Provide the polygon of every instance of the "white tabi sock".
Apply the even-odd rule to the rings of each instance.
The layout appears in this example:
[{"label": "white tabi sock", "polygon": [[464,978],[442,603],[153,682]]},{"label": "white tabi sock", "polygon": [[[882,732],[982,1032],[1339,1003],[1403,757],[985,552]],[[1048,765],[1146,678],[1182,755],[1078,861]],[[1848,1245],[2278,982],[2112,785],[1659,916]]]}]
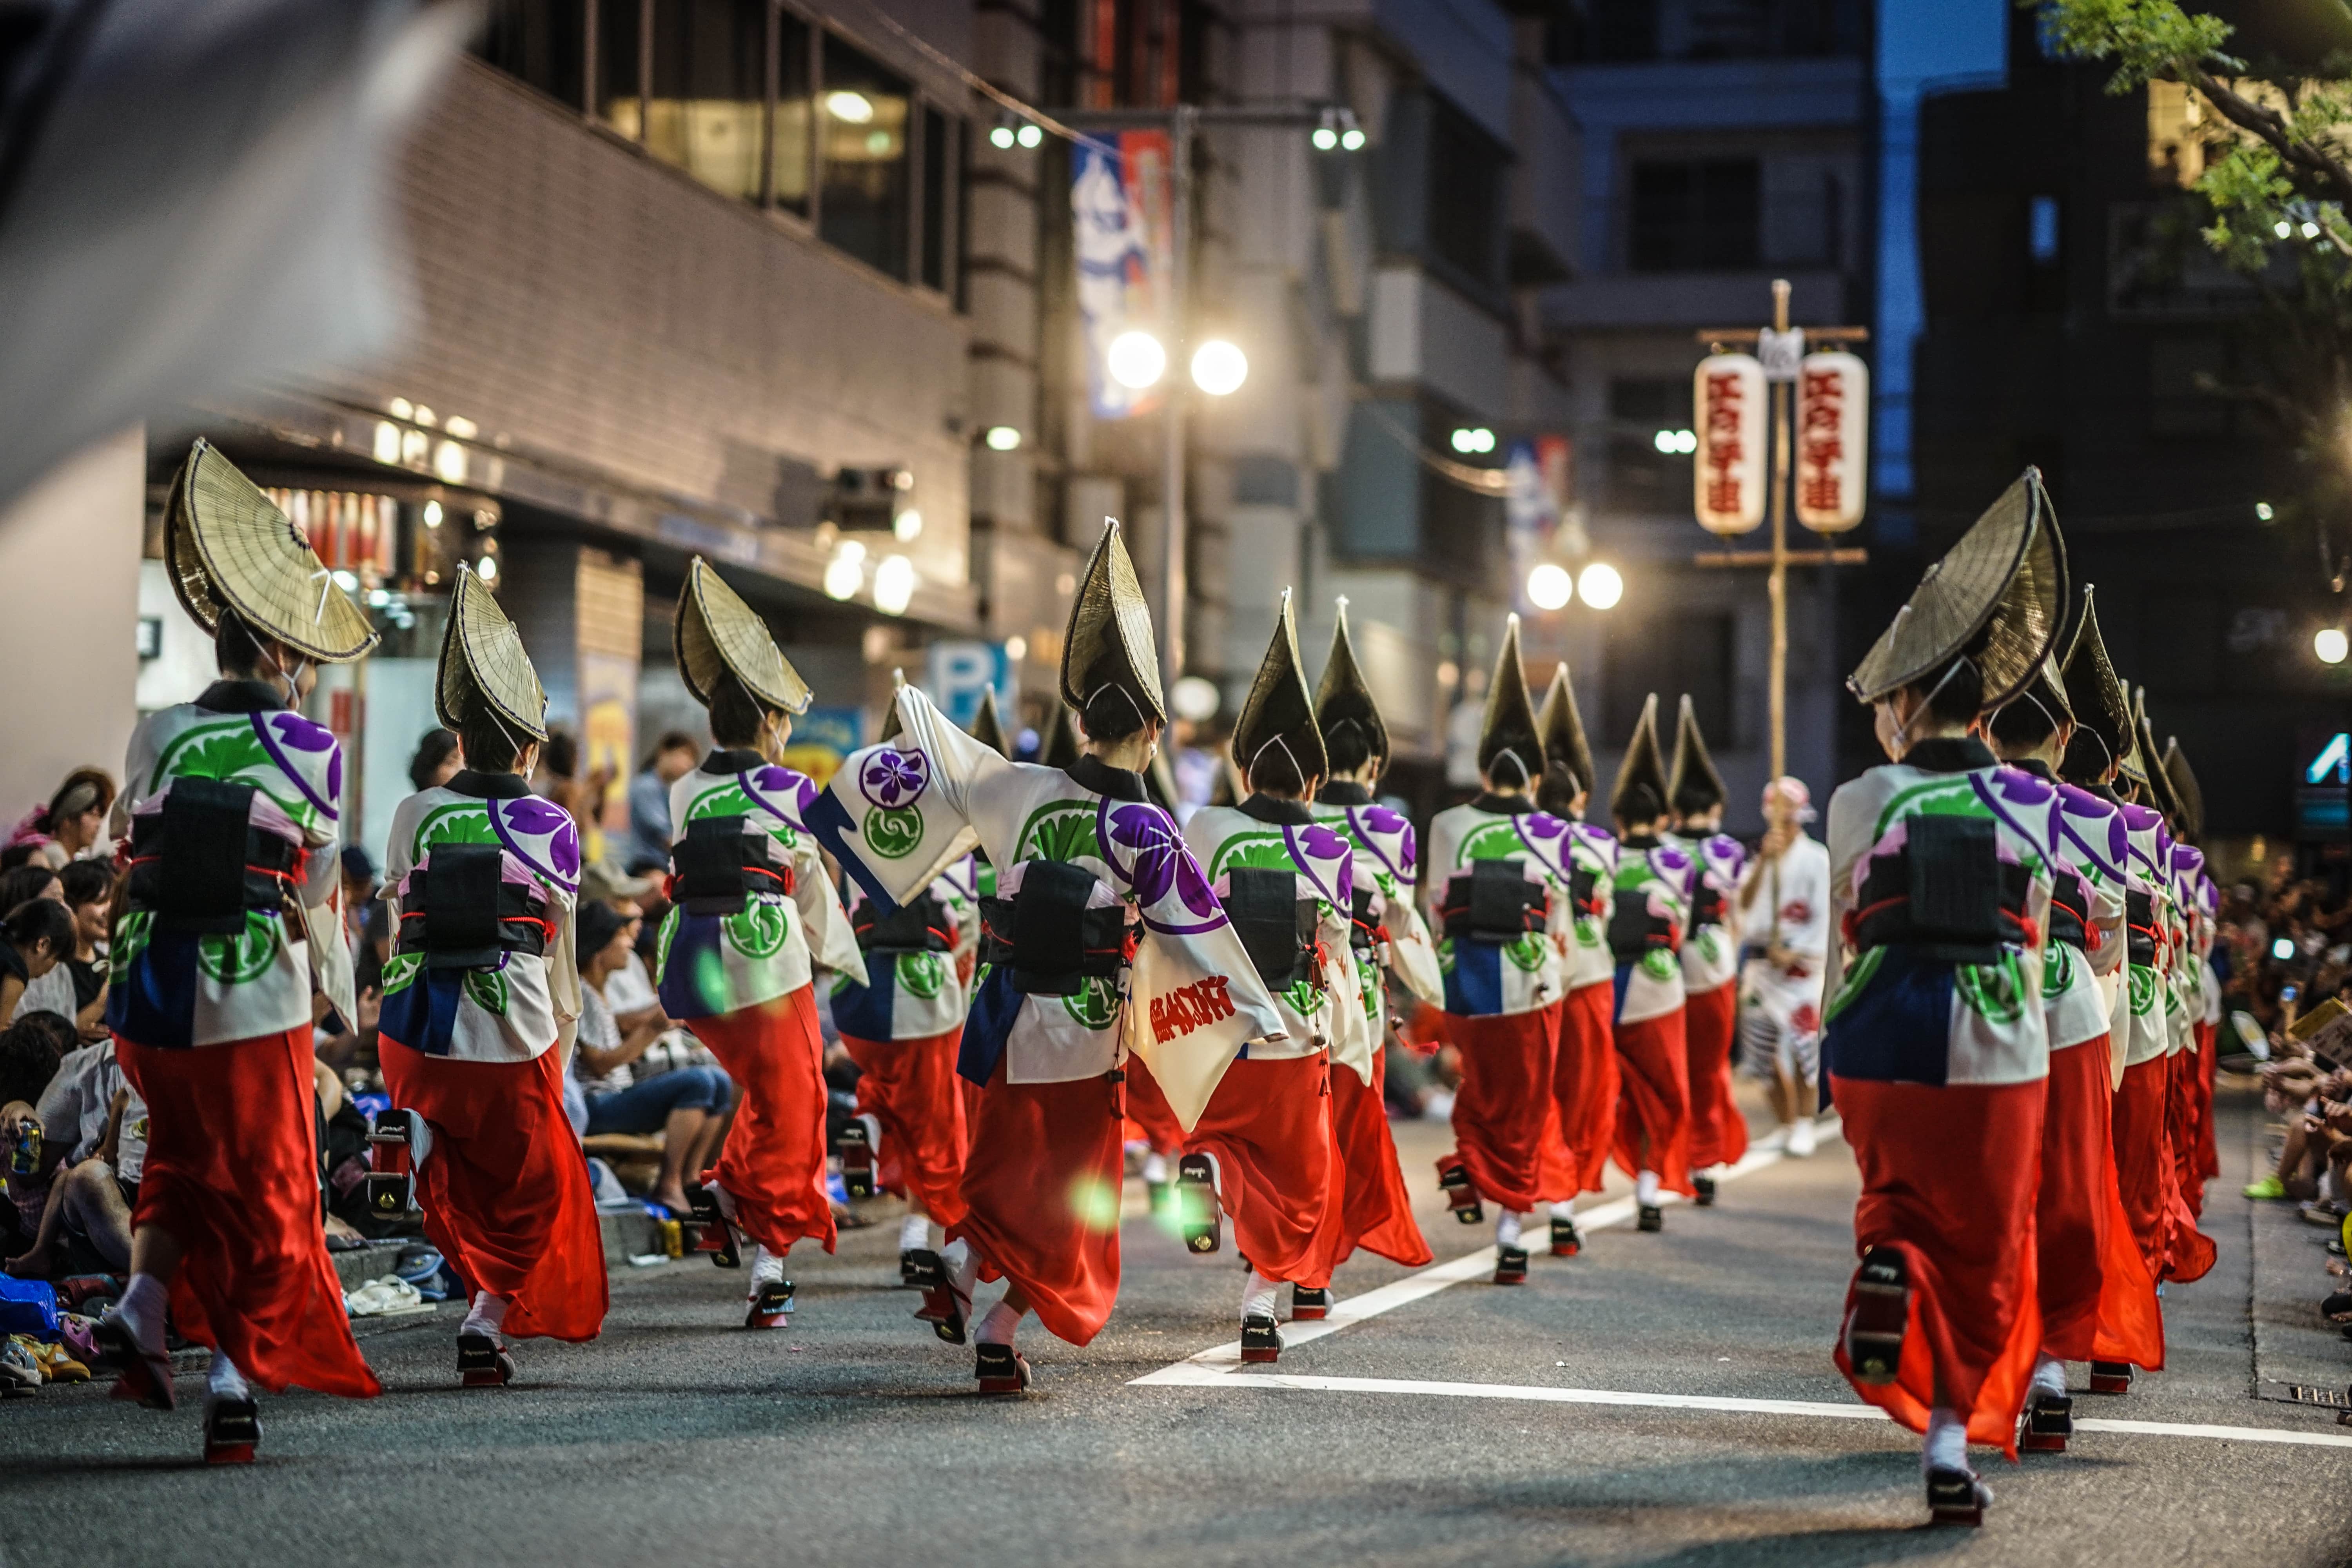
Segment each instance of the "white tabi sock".
[{"label": "white tabi sock", "polygon": [[1161,1153],[1155,1150],[1146,1152],[1141,1164],[1141,1177],[1147,1184],[1154,1185],[1165,1185],[1171,1178],[1167,1159]]},{"label": "white tabi sock", "polygon": [[950,1284],[961,1299],[968,1303],[976,1282],[982,1261],[964,1239],[959,1238],[946,1245],[940,1254]]},{"label": "white tabi sock", "polygon": [[1268,1279],[1253,1268],[1246,1277],[1243,1294],[1242,1313],[1244,1320],[1252,1316],[1263,1316],[1270,1319],[1277,1316],[1276,1303],[1280,1287],[1279,1282]]},{"label": "white tabi sock", "polygon": [[1572,1221],[1575,1214],[1576,1201],[1573,1197],[1555,1204],[1552,1210],[1554,1218],[1565,1219]]},{"label": "white tabi sock", "polygon": [[1498,1211],[1496,1228],[1496,1243],[1498,1247],[1517,1247],[1520,1245],[1526,1215],[1505,1209]]},{"label": "white tabi sock", "polygon": [[1024,1314],[1012,1310],[1007,1303],[1001,1300],[982,1316],[973,1336],[976,1342],[985,1344],[999,1344],[1010,1347],[1013,1344],[1015,1332]]},{"label": "white tabi sock", "polygon": [[2037,1392],[2058,1398],[2065,1398],[2068,1393],[2064,1363],[2044,1353],[2038,1361],[2032,1375],[2032,1387]]},{"label": "white tabi sock", "polygon": [[1662,1184],[1659,1175],[1654,1172],[1642,1169],[1636,1175],[1636,1200],[1640,1206],[1657,1206]]},{"label": "white tabi sock", "polygon": [[929,1246],[929,1223],[927,1215],[919,1214],[908,1214],[902,1222],[899,1247],[902,1252],[915,1250],[928,1249]]},{"label": "white tabi sock", "polygon": [[1968,1470],[1966,1422],[1957,1412],[1948,1407],[1937,1406],[1930,1410],[1922,1452],[1922,1470],[1939,1468]]},{"label": "white tabi sock", "polygon": [[784,1255],[771,1251],[762,1245],[755,1246],[751,1274],[749,1296],[756,1297],[762,1286],[782,1282],[784,1277]]},{"label": "white tabi sock", "polygon": [[251,1399],[251,1392],[240,1371],[226,1353],[215,1348],[212,1353],[207,1376],[207,1398],[215,1402],[241,1402]]},{"label": "white tabi sock", "polygon": [[460,1328],[460,1333],[480,1333],[497,1339],[510,1303],[510,1298],[483,1290],[477,1292],[472,1300],[468,1312]]},{"label": "white tabi sock", "polygon": [[151,1354],[163,1353],[168,1307],[168,1287],[152,1274],[133,1274],[116,1307],[117,1317],[124,1323],[142,1350]]}]

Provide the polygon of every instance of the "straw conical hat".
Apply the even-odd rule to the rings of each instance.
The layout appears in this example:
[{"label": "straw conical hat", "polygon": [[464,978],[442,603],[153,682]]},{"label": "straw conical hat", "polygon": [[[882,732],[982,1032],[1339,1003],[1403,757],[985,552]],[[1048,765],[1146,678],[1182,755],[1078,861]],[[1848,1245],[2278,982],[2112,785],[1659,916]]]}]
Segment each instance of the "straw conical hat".
[{"label": "straw conical hat", "polygon": [[436,707],[440,722],[454,731],[477,711],[477,702],[486,702],[499,723],[541,742],[550,738],[545,723],[546,696],[518,632],[485,584],[466,563],[460,563],[437,668]]},{"label": "straw conical hat", "polygon": [[1315,698],[1316,720],[1328,749],[1332,732],[1342,724],[1355,724],[1364,733],[1370,756],[1384,764],[1391,753],[1391,740],[1374,697],[1353,652],[1347,615],[1348,599],[1341,595],[1337,602],[1337,616],[1332,641]]},{"label": "straw conical hat", "polygon": [[217,631],[224,610],[233,611],[257,632],[322,662],[349,662],[374,647],[379,637],[362,610],[333,582],[332,574],[284,513],[209,443],[199,437],[175,477],[166,509],[165,552],[166,571],[183,606],[209,634]]},{"label": "straw conical hat", "polygon": [[1010,757],[1012,749],[1004,731],[993,689],[984,687],[982,697],[968,733],[1003,756]]},{"label": "straw conical hat", "polygon": [[898,694],[907,685],[902,668],[894,668],[892,672],[892,692],[886,703],[885,713],[877,739],[877,743],[886,743],[898,737],[902,731],[898,704]]},{"label": "straw conical hat", "polygon": [[1045,766],[1066,769],[1079,759],[1081,751],[1073,717],[1068,707],[1057,702],[1054,706],[1041,746],[1038,761]]},{"label": "straw conical hat", "polygon": [[[1654,692],[1648,696],[1612,784],[1612,813],[1622,821],[1644,821],[1663,813],[1669,807],[1670,796],[1657,738],[1657,699]],[[1646,790],[1649,799],[1637,801],[1632,797],[1640,790]]]},{"label": "straw conical hat", "polygon": [[2140,738],[2145,726],[2144,705],[2144,689],[2132,696],[2129,715],[2128,742],[2120,759],[2120,771],[2125,777],[2144,787],[2148,784],[2148,771],[2152,759],[2142,748]]},{"label": "straw conical hat", "polygon": [[674,624],[674,643],[678,669],[692,696],[708,707],[721,674],[731,672],[761,703],[791,714],[802,714],[811,705],[813,691],[782,653],[766,624],[717,574],[704,557],[692,559]]},{"label": "straw conical hat", "polygon": [[2177,737],[2168,737],[2162,759],[2163,767],[2172,794],[2179,808],[2179,835],[2192,843],[2201,838],[2203,824],[2201,790]]},{"label": "straw conical hat", "polygon": [[1686,816],[1703,815],[1726,802],[1727,793],[1722,777],[1713,763],[1696,719],[1691,697],[1685,693],[1679,700],[1676,741],[1666,794],[1669,807]]},{"label": "straw conical hat", "polygon": [[1147,721],[1165,724],[1167,716],[1148,606],[1115,520],[1108,521],[1077,588],[1067,629],[1060,668],[1061,697],[1069,707],[1083,710],[1091,696],[1108,685],[1125,690]]},{"label": "straw conical hat", "polygon": [[1574,777],[1574,793],[1590,793],[1597,787],[1597,769],[1579,709],[1567,662],[1559,662],[1538,716],[1538,726],[1549,771],[1565,768]]},{"label": "straw conical hat", "polygon": [[1545,754],[1521,658],[1518,617],[1514,614],[1507,618],[1506,631],[1488,688],[1476,758],[1481,774],[1491,774],[1491,770],[1507,752],[1521,763],[1529,788],[1541,779],[1545,767]]},{"label": "straw conical hat", "polygon": [[2027,682],[2056,642],[2065,605],[2063,548],[2038,468],[2029,468],[1929,570],[1909,599],[1851,676],[1847,685],[1861,701],[1874,702],[1967,655],[1978,668],[1986,709],[2003,704]]},{"label": "straw conical hat", "polygon": [[2060,668],[2077,730],[2060,768],[2062,777],[2079,784],[2097,781],[2130,749],[2132,723],[2129,698],[2113,667],[2100,632],[2095,610],[2093,586],[2085,583]]},{"label": "straw conical hat", "polygon": [[1285,589],[1280,602],[1276,630],[1234,723],[1232,743],[1234,755],[1245,774],[1266,748],[1287,748],[1301,776],[1310,782],[1328,773],[1328,755],[1316,718],[1316,701],[1306,682],[1297,646],[1291,591]]}]

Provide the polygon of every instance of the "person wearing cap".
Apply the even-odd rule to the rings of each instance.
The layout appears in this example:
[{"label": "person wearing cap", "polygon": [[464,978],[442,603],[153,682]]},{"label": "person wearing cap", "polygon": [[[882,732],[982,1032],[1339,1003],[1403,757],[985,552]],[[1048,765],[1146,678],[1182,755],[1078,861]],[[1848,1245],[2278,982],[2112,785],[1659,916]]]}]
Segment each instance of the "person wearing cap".
[{"label": "person wearing cap", "polygon": [[1385,974],[1391,972],[1423,1002],[1439,1004],[1444,993],[1435,947],[1415,902],[1419,867],[1415,832],[1408,816],[1376,802],[1371,793],[1391,756],[1391,741],[1375,699],[1353,653],[1344,596],[1338,603],[1333,639],[1315,698],[1315,718],[1328,763],[1328,780],[1315,796],[1314,816],[1350,840],[1354,875],[1349,935],[1365,1019],[1370,1071],[1333,1073],[1331,1114],[1341,1162],[1341,1208],[1335,1263],[1344,1263],[1360,1247],[1409,1267],[1423,1267],[1434,1257],[1415,1219],[1388,1121],[1385,1100],[1389,1023]]},{"label": "person wearing cap", "polygon": [[1559,1029],[1552,1085],[1557,1135],[1547,1152],[1547,1190],[1552,1197],[1549,1241],[1553,1256],[1576,1257],[1582,1245],[1574,1219],[1576,1200],[1584,1193],[1601,1191],[1615,1139],[1621,1083],[1612,1032],[1615,966],[1606,936],[1620,847],[1613,834],[1583,821],[1597,773],[1566,662],[1558,665],[1538,721],[1547,763],[1535,798],[1541,813],[1566,825],[1561,839],[1568,852],[1552,879],[1549,931],[1562,974]]},{"label": "person wearing cap", "polygon": [[1695,856],[1663,835],[1671,809],[1671,788],[1659,754],[1655,694],[1650,694],[1613,782],[1611,806],[1618,835],[1618,855],[1611,887],[1607,940],[1614,969],[1612,1031],[1621,1087],[1613,1151],[1618,1167],[1634,1177],[1638,1230],[1653,1234],[1663,1229],[1663,1192],[1696,1196],[1691,1166],[1691,1099],[1682,946],[1686,937],[1700,868]]},{"label": "person wearing cap", "polygon": [[1355,872],[1349,836],[1318,820],[1308,802],[1328,775],[1328,763],[1298,653],[1290,593],[1285,590],[1271,643],[1235,721],[1232,744],[1251,792],[1234,807],[1202,807],[1184,832],[1281,1018],[1284,1038],[1252,1042],[1223,1076],[1188,1140],[1179,1169],[1180,1217],[1187,1245],[1196,1255],[1218,1250],[1220,1207],[1232,1217],[1236,1248],[1248,1263],[1241,1301],[1242,1356],[1247,1363],[1274,1362],[1279,1355],[1278,1300],[1283,1283],[1292,1285],[1294,1318],[1327,1316],[1341,1226],[1346,1172],[1337,1148],[1331,1086],[1336,1068],[1369,1084],[1371,1071],[1369,1033],[1350,949]]},{"label": "person wearing cap", "polygon": [[2109,997],[2100,977],[2121,965],[2125,944],[2124,828],[2116,806],[2060,778],[2057,770],[2079,729],[2077,701],[2085,716],[2118,693],[2068,689],[2054,651],[2017,695],[1988,716],[1983,731],[2002,762],[2054,786],[2047,820],[2053,852],[2053,894],[2044,938],[2042,998],[2051,1054],[2035,1218],[2042,1345],[2027,1402],[2022,1447],[2063,1452],[2073,1432],[2065,1362],[2126,1362],[2153,1368],[2162,1366],[2163,1331],[2153,1284],[2124,1215],[2113,1152]]},{"label": "person wearing cap", "polygon": [[671,909],[661,926],[656,982],[662,1005],[716,1056],[741,1095],[716,1165],[692,1196],[706,1246],[723,1265],[735,1258],[732,1233],[740,1230],[756,1243],[747,1287],[747,1329],[788,1327],[794,1296],[785,1257],[799,1239],[814,1238],[830,1253],[837,1233],[827,1188],[826,1089],[814,986],[816,969],[863,978],[866,963],[805,820],[817,786],[781,762],[794,716],[806,711],[814,694],[777,646],[765,622],[698,556],[691,563],[674,626],[677,665],[689,691],[708,708],[715,750],[672,785]]},{"label": "person wearing cap", "polygon": [[[968,855],[908,903],[887,915],[861,889],[853,888],[848,916],[865,961],[862,973],[837,981],[830,1003],[843,1045],[858,1067],[856,1115],[839,1143],[845,1185],[853,1197],[885,1189],[907,1201],[899,1248],[901,1284],[919,1289],[939,1285],[930,1225],[952,1227],[961,1217],[961,1181],[969,1138],[964,1096],[956,1068],[979,937],[976,867]],[[900,733],[894,700],[880,739],[886,742]],[[993,726],[993,700],[983,710]]]},{"label": "person wearing cap", "polygon": [[1743,926],[1757,951],[1741,970],[1739,1026],[1750,1072],[1765,1080],[1786,1155],[1801,1158],[1813,1154],[1822,986],[1830,939],[1831,869],[1827,848],[1802,826],[1815,816],[1807,785],[1791,775],[1767,784],[1760,806],[1768,827],[1756,857],[1748,866],[1738,895]]},{"label": "person wearing cap", "polygon": [[436,678],[437,715],[458,737],[464,766],[443,784],[411,795],[394,811],[385,870],[395,937],[379,1020],[379,1057],[392,1109],[376,1118],[375,1139],[404,1138],[427,1237],[476,1291],[457,1333],[457,1371],[463,1386],[503,1386],[516,1374],[509,1341],[535,1336],[583,1342],[599,1332],[608,1302],[599,1223],[583,1153],[564,1110],[564,1086],[583,1005],[574,931],[582,861],[576,826],[569,812],[530,791],[529,777],[545,737],[545,696],[517,632],[479,577],[460,564]]},{"label": "person wearing cap", "polygon": [[1834,1361],[1860,1396],[1924,1437],[1922,1466],[1931,1517],[1938,1523],[1979,1524],[1990,1496],[1967,1460],[1969,1443],[1996,1445],[2013,1457],[2020,1415],[2041,1343],[2034,1216],[2051,1049],[2041,994],[2053,876],[2052,784],[2000,763],[1976,732],[1982,714],[2021,691],[2056,643],[2065,605],[2064,555],[2039,472],[2030,468],[1935,565],[1849,679],[1890,761],[1843,784],[1831,799],[1827,824],[1837,930],[1822,1065],[1863,1181],[1853,1222],[1860,1264],[1850,1286]]},{"label": "person wearing cap", "polygon": [[371,1396],[381,1390],[353,1341],[320,1226],[312,1058],[313,991],[354,1017],[338,900],[342,754],[331,732],[294,710],[314,684],[316,664],[359,658],[377,635],[282,512],[210,445],[197,440],[175,478],[165,510],[165,570],[184,609],[213,637],[220,679],[192,701],[150,713],[133,730],[111,836],[128,847],[128,880],[112,939],[107,1020],[123,1072],[152,1110],[150,1140],[134,1219],[131,1280],[98,1335],[122,1378],[118,1395],[166,1410],[174,1403],[164,1325],[213,1350],[204,1419],[208,1460],[249,1461],[261,1436],[253,1388]]},{"label": "person wearing cap", "polygon": [[1697,723],[1692,699],[1685,693],[1679,701],[1676,741],[1666,795],[1674,826],[1661,837],[1685,850],[1695,866],[1690,921],[1680,952],[1685,992],[1685,1043],[1691,1128],[1689,1154],[1696,1201],[1709,1205],[1716,1198],[1715,1170],[1741,1159],[1748,1142],[1745,1117],[1733,1094],[1732,1058],[1737,1028],[1737,985],[1740,943],[1738,911],[1733,900],[1747,858],[1744,846],[1720,830],[1727,793]]},{"label": "person wearing cap", "polygon": [[[959,1073],[978,1087],[961,1195],[965,1205],[919,1314],[948,1343],[976,1340],[975,1373],[982,1393],[1019,1393],[1031,1380],[1013,1331],[1030,1310],[1058,1338],[1084,1346],[1100,1331],[1116,1299],[1119,1277],[1118,1203],[1123,1173],[1125,1063],[1145,1060],[1181,1128],[1198,1122],[1225,1068],[1245,1044],[1285,1037],[1286,1024],[1171,816],[1149,802],[1142,776],[1168,720],[1148,610],[1115,521],[1108,523],[1081,577],[1063,645],[1059,696],[1085,725],[1080,754],[1066,769],[1011,762],[948,722],[919,688],[904,687],[895,698],[901,734],[849,755],[809,811],[810,826],[885,913],[917,896],[977,845],[995,868],[997,895],[982,900],[982,964],[959,1055]],[[1006,1294],[967,1331],[972,1289],[982,1274],[1007,1279]]]},{"label": "person wearing cap", "polygon": [[1556,1064],[1562,976],[1549,929],[1550,900],[1544,861],[1521,820],[1538,818],[1550,851],[1563,853],[1565,824],[1538,813],[1533,792],[1545,769],[1545,757],[1521,660],[1517,617],[1510,616],[1487,692],[1477,755],[1485,790],[1472,800],[1435,814],[1430,826],[1422,889],[1444,973],[1443,1033],[1460,1053],[1462,1079],[1452,1110],[1457,1148],[1438,1162],[1441,1181],[1458,1221],[1478,1223],[1486,1199],[1497,1205],[1496,1284],[1524,1284],[1528,1260],[1523,1228],[1544,1210],[1544,1156],[1554,1131],[1551,1089]]}]

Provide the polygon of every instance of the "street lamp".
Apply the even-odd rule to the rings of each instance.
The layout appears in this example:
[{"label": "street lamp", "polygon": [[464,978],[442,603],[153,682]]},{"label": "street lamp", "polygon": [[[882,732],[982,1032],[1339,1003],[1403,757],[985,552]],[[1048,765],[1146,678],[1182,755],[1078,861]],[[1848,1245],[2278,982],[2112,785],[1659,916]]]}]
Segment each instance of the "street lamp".
[{"label": "street lamp", "polygon": [[912,563],[904,555],[894,554],[884,558],[875,572],[873,589],[874,601],[877,609],[893,616],[903,615],[910,604],[916,576]]},{"label": "street lamp", "polygon": [[1607,610],[1619,604],[1623,591],[1622,578],[1616,569],[1604,563],[1593,562],[1584,566],[1577,585],[1579,593],[1587,605],[1597,610]]},{"label": "street lamp", "polygon": [[1022,435],[1016,426],[1000,425],[989,427],[984,434],[984,443],[992,451],[1007,452],[1017,449],[1022,445]]},{"label": "street lamp", "polygon": [[1225,396],[1237,390],[1246,379],[1248,365],[1246,357],[1239,347],[1225,339],[1211,339],[1202,344],[1192,356],[1191,372],[1193,383],[1202,392],[1213,396]]},{"label": "street lamp", "polygon": [[1575,584],[1569,572],[1556,563],[1547,562],[1537,564],[1529,573],[1526,586],[1527,597],[1537,608],[1546,611],[1556,611],[1567,605],[1574,598]]},{"label": "street lamp", "polygon": [[2331,666],[2342,664],[2352,650],[2352,641],[2342,627],[2322,627],[2315,636],[2313,647],[2315,656],[2322,662]]},{"label": "street lamp", "polygon": [[1157,338],[1142,330],[1130,330],[1115,336],[1107,352],[1106,367],[1112,379],[1129,390],[1142,390],[1156,384],[1166,372],[1167,353]]}]

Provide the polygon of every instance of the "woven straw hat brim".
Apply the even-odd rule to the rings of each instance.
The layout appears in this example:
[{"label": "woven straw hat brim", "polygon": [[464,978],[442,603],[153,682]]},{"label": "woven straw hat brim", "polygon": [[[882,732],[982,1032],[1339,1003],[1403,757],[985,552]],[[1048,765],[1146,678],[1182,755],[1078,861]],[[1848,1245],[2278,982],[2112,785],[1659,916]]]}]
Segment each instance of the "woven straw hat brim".
[{"label": "woven straw hat brim", "polygon": [[1543,776],[1546,760],[1541,737],[1522,661],[1518,616],[1510,615],[1488,688],[1476,758],[1482,773],[1488,772],[1507,752],[1517,757],[1524,767],[1529,786]]},{"label": "woven straw hat brim", "polygon": [[380,635],[284,513],[218,450],[199,437],[176,474],[165,510],[166,573],[184,608],[208,633],[217,632],[223,610],[232,610],[257,632],[320,662],[341,663],[356,659],[376,646]]},{"label": "woven straw hat brim", "polygon": [[1622,820],[1637,820],[1642,814],[1631,814],[1624,809],[1633,790],[1647,784],[1661,809],[1670,805],[1670,797],[1656,734],[1657,699],[1654,692],[1648,696],[1612,784],[1611,801],[1612,814]]},{"label": "woven straw hat brim", "polygon": [[1095,692],[1106,686],[1118,686],[1134,700],[1146,721],[1164,724],[1168,717],[1149,607],[1115,520],[1108,521],[1078,586],[1067,627],[1060,671],[1061,698],[1069,707],[1082,710]]},{"label": "woven straw hat brim", "polygon": [[492,594],[467,564],[460,564],[436,671],[436,715],[445,726],[457,731],[473,712],[476,701],[486,702],[502,724],[543,743],[550,737],[545,723],[546,696],[519,633]]},{"label": "woven straw hat brim", "polygon": [[1391,742],[1373,694],[1355,656],[1347,617],[1347,598],[1339,597],[1332,642],[1315,697],[1316,720],[1328,745],[1330,734],[1342,722],[1351,721],[1367,732],[1369,748],[1376,760],[1384,763],[1391,753]]},{"label": "woven straw hat brim", "polygon": [[2170,792],[2180,808],[2180,824],[2184,836],[2193,840],[2201,837],[2202,822],[2201,791],[2177,737],[2168,737],[2162,760]]},{"label": "woven straw hat brim", "polygon": [[[1673,807],[1694,814],[1706,812],[1727,798],[1724,782],[1713,763],[1696,719],[1691,698],[1684,693],[1679,701],[1675,748],[1666,791],[1666,799]],[[1683,805],[1686,792],[1692,804]]]},{"label": "woven straw hat brim", "polygon": [[1004,757],[1011,757],[1012,748],[1007,740],[992,688],[985,688],[968,734]]},{"label": "woven straw hat brim", "polygon": [[1965,652],[1978,664],[1987,707],[1998,706],[2021,686],[2054,643],[2063,605],[2063,553],[2038,470],[2029,468],[1977,521],[1946,555],[1928,569],[1917,588],[1849,679],[1849,689],[1864,702],[1872,702],[1935,672]]},{"label": "woven straw hat brim", "polygon": [[765,621],[720,578],[705,558],[692,559],[674,624],[674,648],[680,673],[691,694],[708,708],[721,676],[731,672],[761,704],[794,715],[804,713],[813,700],[813,691],[782,654]]},{"label": "woven straw hat brim", "polygon": [[1558,665],[1538,717],[1538,726],[1548,764],[1565,766],[1575,775],[1579,790],[1589,793],[1597,787],[1596,767],[1577,702],[1567,665],[1564,661]]},{"label": "woven straw hat brim", "polygon": [[1234,757],[1246,773],[1267,748],[1287,748],[1302,776],[1311,781],[1328,773],[1328,755],[1317,721],[1315,699],[1307,685],[1298,651],[1291,592],[1286,588],[1280,602],[1276,629],[1234,722],[1232,742]]},{"label": "woven straw hat brim", "polygon": [[1039,762],[1045,766],[1066,769],[1076,763],[1082,754],[1073,715],[1066,706],[1056,702],[1041,748]]}]

